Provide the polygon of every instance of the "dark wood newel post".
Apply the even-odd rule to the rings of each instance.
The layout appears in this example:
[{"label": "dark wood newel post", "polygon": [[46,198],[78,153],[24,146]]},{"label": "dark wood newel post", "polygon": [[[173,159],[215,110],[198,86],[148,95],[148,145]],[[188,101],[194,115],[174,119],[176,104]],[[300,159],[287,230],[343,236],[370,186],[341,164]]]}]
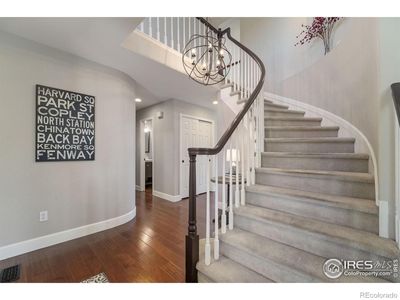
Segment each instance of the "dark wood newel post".
[{"label": "dark wood newel post", "polygon": [[186,278],[186,282],[197,282],[197,272],[196,265],[199,259],[199,237],[197,233],[196,216],[196,154],[192,154],[189,150],[190,163],[189,176],[189,212],[188,229],[188,233],[186,236],[186,244],[185,242],[186,250],[186,273],[185,271]]}]

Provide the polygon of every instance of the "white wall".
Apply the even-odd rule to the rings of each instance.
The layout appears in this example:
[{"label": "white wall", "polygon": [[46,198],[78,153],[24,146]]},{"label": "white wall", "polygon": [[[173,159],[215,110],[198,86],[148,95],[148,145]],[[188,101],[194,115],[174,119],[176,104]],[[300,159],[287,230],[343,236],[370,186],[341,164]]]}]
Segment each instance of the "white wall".
[{"label": "white wall", "polygon": [[[179,174],[180,170],[180,151],[179,120],[180,114],[185,114],[216,121],[216,112],[206,108],[175,99],[171,99],[141,110],[137,111],[136,119],[137,128],[136,133],[139,137],[139,121],[146,118],[154,117],[153,131],[154,145],[154,153],[153,162],[154,166],[153,183],[153,190],[172,196],[177,196],[181,193],[179,188],[180,180]],[[137,153],[136,158],[136,184],[140,186],[140,167],[139,154],[140,146],[139,139],[137,139],[136,149]],[[156,112],[163,112],[164,116],[161,120],[156,117]]]},{"label": "white wall", "polygon": [[[399,53],[400,45],[400,36],[398,33],[400,26],[400,18],[381,18],[378,23],[379,41],[379,57],[380,65],[378,81],[379,85],[378,109],[379,113],[379,154],[378,158],[379,166],[379,175],[381,195],[381,199],[389,202],[389,206],[390,220],[394,220],[395,212],[395,187],[398,182],[399,178],[395,178],[395,129],[398,125],[395,115],[393,101],[391,93],[390,85],[395,82],[400,82],[400,57]],[[394,222],[390,221],[390,236],[394,237]],[[400,224],[397,224],[398,228],[400,231]]]},{"label": "white wall", "polygon": [[[134,82],[121,73],[66,53],[0,32],[0,208],[0,247],[35,238],[118,217],[133,211],[135,207],[135,166],[134,155],[135,125]],[[84,162],[35,162],[35,84],[41,84],[96,96],[96,160]],[[48,222],[39,223],[39,212],[43,210],[48,210],[49,216]]]},{"label": "white wall", "polygon": [[[316,40],[308,44],[301,46],[294,46],[298,39],[296,38],[302,30],[301,24],[311,25],[312,18],[300,17],[294,18],[240,18],[240,31],[241,41],[259,56],[265,64],[267,72],[266,83],[266,88],[272,93],[275,85],[305,69],[317,61],[324,56],[324,48],[321,40]],[[335,27],[332,43],[332,48],[340,44],[343,37],[347,34],[348,20],[344,19]]]},{"label": "white wall", "polygon": [[263,18],[259,19],[241,20],[241,40],[263,58],[267,71],[267,83],[265,87],[267,91],[304,102],[326,110],[335,114],[350,122],[366,136],[373,148],[378,160],[377,168],[379,176],[379,200],[388,203],[389,211],[388,220],[388,236],[394,238],[394,200],[395,196],[394,141],[394,133],[395,125],[393,101],[390,92],[390,84],[400,80],[400,65],[398,51],[400,44],[396,31],[400,25],[398,19],[382,18],[346,18],[336,28],[334,35],[333,50],[324,57],[322,42],[300,47],[292,46],[296,41],[295,36],[301,31],[300,27],[301,23],[310,22],[303,18]]}]

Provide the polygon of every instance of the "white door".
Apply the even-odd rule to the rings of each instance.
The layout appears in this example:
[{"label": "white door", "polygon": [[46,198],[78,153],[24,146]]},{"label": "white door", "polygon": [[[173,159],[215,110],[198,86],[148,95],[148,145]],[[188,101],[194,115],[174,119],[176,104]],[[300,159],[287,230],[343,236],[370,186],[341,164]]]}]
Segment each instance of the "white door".
[{"label": "white door", "polygon": [[[207,156],[197,156],[197,160],[196,169],[197,170],[196,175],[197,180],[196,189],[197,194],[206,192],[206,187],[207,181],[206,183],[207,161]],[[211,123],[198,120],[198,147],[212,147],[212,128]]]},{"label": "white door", "polygon": [[[189,163],[188,148],[195,147],[212,147],[212,124],[209,122],[199,120],[194,118],[186,117],[181,117],[181,159],[180,184],[180,188],[181,198],[185,198],[189,196]],[[196,179],[197,177],[196,190],[197,194],[206,192],[206,156],[198,156],[196,166]]]}]

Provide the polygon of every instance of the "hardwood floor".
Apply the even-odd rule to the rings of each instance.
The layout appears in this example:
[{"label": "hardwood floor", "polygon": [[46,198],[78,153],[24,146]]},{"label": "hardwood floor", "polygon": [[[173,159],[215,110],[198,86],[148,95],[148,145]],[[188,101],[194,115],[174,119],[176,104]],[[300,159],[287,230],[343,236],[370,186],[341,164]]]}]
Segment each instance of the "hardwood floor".
[{"label": "hardwood floor", "polygon": [[[188,199],[175,203],[154,197],[150,193],[136,192],[136,218],[128,223],[112,229],[46,248],[5,260],[0,261],[0,269],[19,263],[22,265],[20,282],[79,282],[101,272],[105,272],[111,282],[184,282],[184,241],[187,230]],[[204,237],[205,217],[205,195],[198,195],[198,226],[200,238]]]}]

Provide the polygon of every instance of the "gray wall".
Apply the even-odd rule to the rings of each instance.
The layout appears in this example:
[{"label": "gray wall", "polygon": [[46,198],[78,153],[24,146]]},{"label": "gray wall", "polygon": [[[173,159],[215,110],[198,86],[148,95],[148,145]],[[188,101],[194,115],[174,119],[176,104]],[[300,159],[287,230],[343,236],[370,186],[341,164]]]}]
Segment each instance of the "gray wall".
[{"label": "gray wall", "polygon": [[[175,196],[180,194],[179,186],[180,182],[179,172],[180,172],[180,144],[179,130],[180,114],[185,114],[212,120],[216,123],[216,112],[206,108],[175,99],[171,99],[138,111],[137,110],[136,119],[136,151],[136,184],[140,186],[140,141],[139,136],[140,124],[140,120],[147,118],[154,117],[153,131],[154,145],[154,156],[153,160],[154,168],[154,172],[153,177],[154,183],[153,190]],[[158,119],[155,114],[160,111],[164,113],[163,119]]]},{"label": "gray wall", "polygon": [[[0,32],[0,178],[0,246],[6,245],[101,221],[123,215],[135,208],[134,184],[135,180],[134,142],[135,136],[134,128],[135,124],[134,82],[121,73],[90,62],[41,45]],[[96,160],[85,162],[69,162],[35,163],[35,84],[41,84],[96,96]],[[39,223],[39,212],[43,210],[49,210],[49,222]]]},{"label": "gray wall", "polygon": [[[336,28],[334,40],[334,48],[328,55],[318,54],[322,49],[319,44],[313,44],[297,49],[287,41],[295,41],[294,33],[300,29],[299,24],[304,23],[304,18],[270,18],[266,20],[260,19],[257,31],[249,33],[250,29],[249,25],[254,23],[242,22],[241,39],[252,49],[256,49],[266,63],[267,73],[267,80],[266,89],[270,92],[302,101],[331,112],[347,120],[360,130],[368,139],[372,146],[378,161],[379,187],[379,200],[389,202],[390,224],[389,233],[390,237],[394,237],[394,203],[395,187],[394,176],[395,172],[394,165],[394,130],[395,126],[394,111],[390,90],[390,84],[396,81],[400,81],[400,65],[398,51],[400,43],[397,32],[399,25],[399,18],[347,18]],[[260,38],[254,39],[257,34]]]},{"label": "gray wall", "polygon": [[[395,130],[397,119],[395,116],[394,108],[390,85],[395,82],[400,82],[400,57],[399,53],[400,43],[400,36],[398,33],[400,26],[400,18],[380,18],[378,26],[379,34],[379,50],[380,66],[378,82],[379,84],[378,110],[379,114],[379,154],[378,158],[379,170],[380,198],[389,202],[389,206],[390,220],[394,220],[395,216],[395,172]],[[390,229],[390,236],[393,236],[395,229],[391,226]],[[398,212],[400,215],[400,207],[398,207]]]}]

